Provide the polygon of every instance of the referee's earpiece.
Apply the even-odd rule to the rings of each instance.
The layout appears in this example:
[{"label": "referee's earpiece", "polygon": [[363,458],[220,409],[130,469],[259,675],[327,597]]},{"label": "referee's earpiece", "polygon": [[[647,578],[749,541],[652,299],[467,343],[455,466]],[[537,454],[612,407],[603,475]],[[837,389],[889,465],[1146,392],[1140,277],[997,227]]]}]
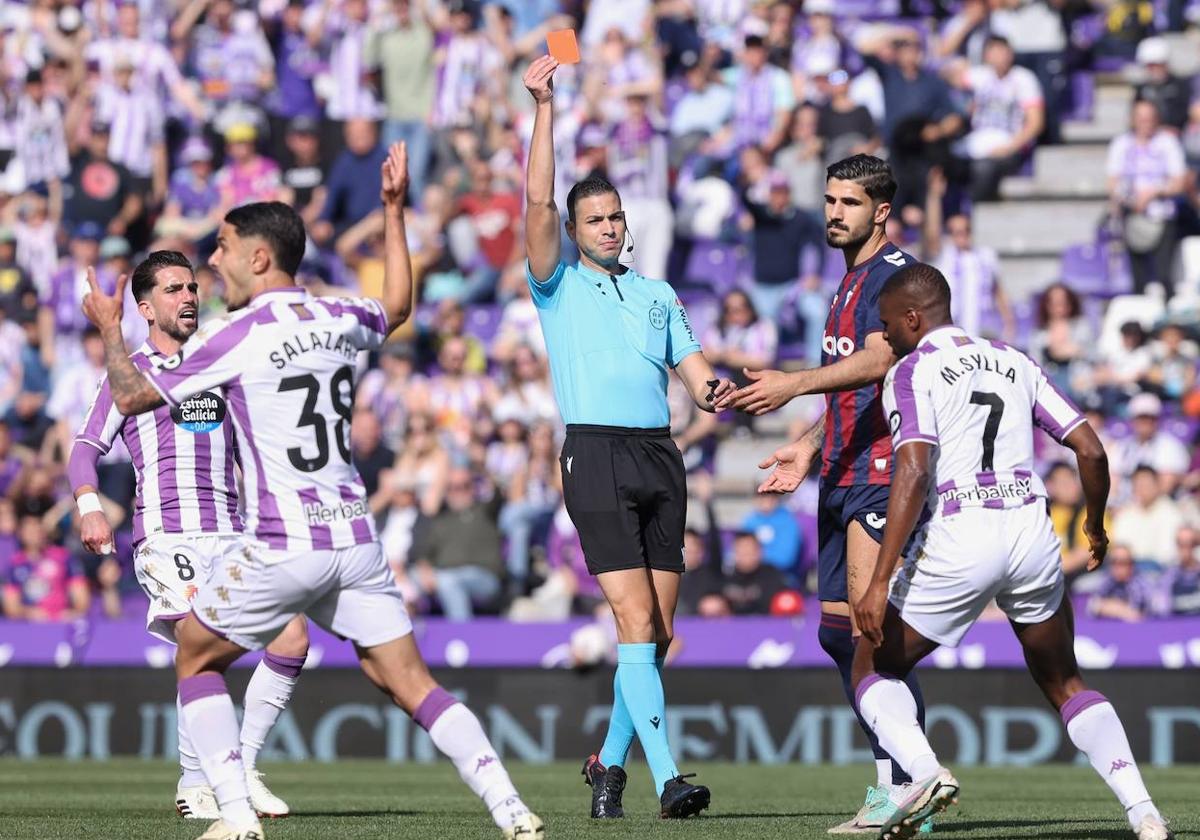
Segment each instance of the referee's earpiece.
[{"label": "referee's earpiece", "polygon": [[632,253],[634,249],[634,238],[631,230],[627,229],[627,234],[629,238],[630,242],[626,249],[626,253]]}]

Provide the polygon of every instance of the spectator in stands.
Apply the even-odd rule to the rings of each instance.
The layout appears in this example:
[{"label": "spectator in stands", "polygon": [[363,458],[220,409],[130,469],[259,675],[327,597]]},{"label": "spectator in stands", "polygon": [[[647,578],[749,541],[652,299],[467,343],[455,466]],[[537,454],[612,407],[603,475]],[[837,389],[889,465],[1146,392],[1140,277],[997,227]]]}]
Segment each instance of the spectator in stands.
[{"label": "spectator in stands", "polygon": [[806,104],[798,107],[794,113],[790,129],[788,145],[779,150],[775,156],[776,167],[788,177],[793,204],[811,216],[820,227],[824,225],[824,199],[825,171],[828,158],[825,154],[826,139],[819,133],[819,118],[817,108]]},{"label": "spectator in stands", "polygon": [[7,422],[0,417],[0,498],[8,498],[12,489],[17,486],[26,468],[32,457],[32,453],[27,449],[19,449],[15,447],[10,428]]},{"label": "spectator in stands", "polygon": [[214,182],[220,192],[222,213],[246,203],[277,200],[281,191],[281,176],[278,164],[257,151],[256,144],[258,132],[253,124],[243,122],[230,125],[224,133],[225,147],[225,165],[216,173]]},{"label": "spectator in stands", "polygon": [[74,154],[71,160],[71,168],[64,190],[64,221],[69,226],[77,226],[90,221],[113,235],[125,235],[128,229],[141,215],[144,207],[143,198],[136,186],[133,175],[122,165],[113,161],[109,155],[110,125],[102,121],[93,121],[86,147]]},{"label": "spectator in stands", "polygon": [[1051,380],[1064,392],[1073,393],[1073,381],[1089,361],[1094,339],[1091,327],[1083,316],[1081,300],[1075,292],[1062,283],[1055,283],[1046,289],[1039,298],[1037,310],[1037,332],[1029,339],[1029,353],[1043,368]]},{"label": "spectator in stands", "polygon": [[1163,483],[1154,467],[1143,465],[1135,468],[1131,482],[1133,501],[1115,514],[1113,525],[1113,540],[1126,546],[1138,562],[1162,569],[1177,560],[1175,541],[1175,534],[1184,523],[1178,505],[1164,490]]},{"label": "spectator in stands", "polygon": [[1176,536],[1178,554],[1176,563],[1163,576],[1161,583],[1168,613],[1175,615],[1200,615],[1200,530],[1186,526],[1179,529]]},{"label": "spectator in stands", "polygon": [[1178,401],[1193,388],[1196,382],[1196,369],[1200,354],[1195,342],[1187,338],[1184,327],[1178,323],[1167,323],[1160,327],[1157,340],[1151,343],[1149,349],[1151,364],[1144,378],[1145,387],[1156,392],[1165,400]]},{"label": "spectator in stands", "polygon": [[741,531],[734,535],[732,567],[716,594],[720,594],[730,606],[731,612],[736,615],[768,615],[771,601],[776,593],[788,588],[783,574],[778,568],[763,563],[763,549],[756,535],[746,531]]},{"label": "spectator in stands", "polygon": [[[888,28],[880,35],[860,42],[858,46],[867,62],[879,75],[883,88],[886,107],[881,133],[891,152],[890,162],[899,186],[893,205],[898,215],[907,220],[917,217],[925,203],[924,191],[930,166],[944,162],[948,157],[948,142],[959,134],[964,125],[963,116],[952,100],[949,87],[937,74],[923,67],[923,52],[920,37],[915,31],[905,28]],[[903,212],[910,206],[917,208],[916,214]]]},{"label": "spectator in stands", "polygon": [[965,0],[957,12],[944,21],[932,51],[935,59],[946,59],[956,56],[963,56],[973,65],[983,64],[984,45],[988,36],[988,21],[990,13],[988,0]]},{"label": "spectator in stands", "polygon": [[469,280],[458,298],[464,302],[483,302],[495,299],[497,283],[503,269],[525,252],[517,236],[522,210],[519,196],[495,176],[487,162],[477,159],[469,165],[470,189],[458,202],[459,218],[452,222],[448,231],[452,237],[456,226],[471,242],[465,252],[471,253],[470,261],[460,265]]},{"label": "spectator in stands", "polygon": [[649,100],[643,93],[626,95],[624,115],[611,126],[608,140],[607,176],[620,194],[627,222],[629,244],[633,246],[631,254],[635,271],[650,279],[665,279],[674,221],[668,190],[669,170],[666,125],[659,115],[649,110]]},{"label": "spectator in stands", "polygon": [[355,118],[346,121],[344,130],[345,148],[335,160],[326,183],[327,191],[325,205],[318,222],[312,226],[311,235],[319,244],[326,244],[375,210],[378,206],[381,183],[381,167],[386,155],[386,148],[379,143],[376,125],[368,119]]},{"label": "spectator in stands", "polygon": [[528,428],[540,421],[555,422],[558,413],[544,358],[540,357],[527,345],[521,345],[514,352],[508,364],[506,376],[493,409],[494,418],[513,417]]},{"label": "spectator in stands", "polygon": [[165,117],[160,100],[155,96],[147,94],[145,83],[137,77],[133,55],[119,53],[114,61],[112,81],[101,84],[96,92],[94,118],[110,126],[108,159],[126,168],[132,176],[133,190],[159,207],[166,196],[169,174],[165,138]]},{"label": "spectator in stands", "polygon": [[311,36],[323,40],[327,53],[331,84],[325,104],[325,115],[335,127],[357,120],[374,121],[381,117],[383,111],[372,86],[362,83],[370,68],[365,59],[369,32],[368,24],[369,8],[367,0],[347,0],[338,4],[321,4],[322,14],[314,16],[308,25]]},{"label": "spectator in stands", "polygon": [[[1079,582],[1079,578],[1084,575],[1091,556],[1088,542],[1084,529],[1086,510],[1078,474],[1074,466],[1064,460],[1051,464],[1044,478],[1048,496],[1048,509],[1054,531],[1060,542],[1063,572],[1074,588]],[[1111,523],[1106,516],[1106,530],[1111,530]]]},{"label": "spectator in stands", "polygon": [[179,162],[183,165],[171,175],[165,208],[156,225],[156,233],[163,240],[155,246],[195,253],[197,243],[203,243],[214,234],[222,214],[222,192],[213,179],[212,152],[207,143],[199,137],[192,137],[185,142],[179,153]]},{"label": "spectator in stands", "polygon": [[540,359],[546,359],[545,342],[536,308],[533,303],[530,289],[524,275],[525,271],[523,262],[517,266],[520,282],[515,287],[515,293],[504,305],[489,356],[500,365],[509,362],[514,354],[522,347],[528,348]]},{"label": "spectator in stands", "polygon": [[958,83],[972,95],[970,130],[961,143],[970,162],[971,196],[974,201],[995,201],[999,196],[999,185],[1002,178],[1020,169],[1044,127],[1044,103],[1041,87],[1035,75],[1024,67],[1014,66],[1014,52],[1008,41],[996,34],[987,38],[984,50],[984,64],[965,68]]},{"label": "spectator in stands", "polygon": [[57,190],[61,181],[69,174],[70,168],[63,124],[63,111],[61,103],[54,97],[47,94],[41,69],[33,69],[26,74],[24,95],[17,100],[14,124],[15,156],[21,167],[27,189],[39,185],[52,185]]},{"label": "spectator in stands", "polygon": [[[0,580],[8,580],[12,559],[19,549],[19,543],[17,537],[17,518],[15,508],[12,501],[0,494]],[[0,604],[0,616],[4,613]],[[0,429],[4,428],[0,421]]]},{"label": "spectator in stands", "polygon": [[478,477],[465,468],[452,468],[449,473],[446,490],[446,507],[415,535],[411,553],[411,575],[424,594],[437,598],[446,617],[453,621],[466,621],[472,617],[477,606],[490,604],[499,594],[503,568],[501,535],[496,523],[496,515],[500,500],[497,495],[489,502],[478,501],[476,495]]},{"label": "spectator in stands", "polygon": [[1162,126],[1158,105],[1149,101],[1138,101],[1133,105],[1130,131],[1115,138],[1110,143],[1106,167],[1109,197],[1115,213],[1122,219],[1125,243],[1129,252],[1135,289],[1140,295],[1152,281],[1160,284],[1168,297],[1174,292],[1171,265],[1178,236],[1176,221],[1178,199],[1186,189],[1187,173],[1183,148],[1177,136]]},{"label": "spectator in stands", "polygon": [[529,429],[527,456],[519,466],[507,490],[504,507],[500,511],[499,526],[508,541],[507,565],[510,594],[525,594],[530,572],[530,547],[536,543],[542,543],[562,497],[562,480],[553,424],[542,419]]},{"label": "spectator in stands", "polygon": [[722,140],[731,137],[731,120],[734,109],[734,95],[732,89],[715,78],[710,63],[693,53],[684,56],[686,91],[671,111],[668,126],[670,137],[670,164],[677,168],[694,152],[711,155],[720,154]]},{"label": "spectator in stands", "polygon": [[[5,307],[0,306],[0,418],[6,416],[20,393],[23,375],[22,366],[22,353],[25,343],[24,330],[12,320]],[[0,282],[3,282],[3,270],[0,268]]]},{"label": "spectator in stands", "polygon": [[457,446],[464,447],[469,439],[473,423],[495,403],[496,389],[493,381],[479,374],[471,373],[466,370],[468,351],[467,343],[461,338],[455,337],[444,342],[438,354],[438,371],[412,390],[411,398],[414,411],[425,411],[437,419],[438,428],[446,432]]},{"label": "spectator in stands", "polygon": [[4,613],[9,619],[36,622],[62,622],[74,620],[86,613],[90,602],[88,584],[81,565],[64,547],[52,543],[40,516],[26,511],[19,516],[17,536],[20,549],[12,558],[3,590]]},{"label": "spectator in stands", "polygon": [[445,345],[453,339],[465,343],[467,354],[463,369],[466,373],[476,375],[486,372],[488,358],[485,347],[479,338],[466,331],[466,309],[462,301],[447,297],[439,302],[430,328],[419,330],[416,344],[418,355],[417,362],[419,367],[428,368],[436,364]]},{"label": "spectator in stands", "polygon": [[379,420],[383,430],[385,446],[398,452],[402,447],[407,427],[409,411],[409,390],[418,376],[414,371],[414,354],[410,344],[398,342],[392,342],[385,345],[380,354],[378,366],[366,372],[360,381],[356,393],[356,407],[368,408]]},{"label": "spectator in stands", "polygon": [[0,225],[0,308],[7,317],[10,331],[17,329],[13,321],[21,310],[27,307],[31,301],[36,302],[37,288],[26,269],[17,258],[18,237],[14,227],[9,225]]},{"label": "spectator in stands", "polygon": [[[724,576],[719,563],[721,543],[719,534],[709,537],[717,530],[710,526],[709,535],[691,527],[685,529],[683,551],[685,571],[680,583],[679,613],[686,615],[700,615],[711,617],[714,611],[723,615],[728,615],[728,605],[722,596],[715,594],[721,590],[724,582]],[[712,598],[717,601],[715,608],[712,604]],[[709,598],[709,605],[704,603]]]},{"label": "spectator in stands", "polygon": [[15,237],[16,261],[27,274],[34,288],[40,290],[46,288],[58,266],[58,244],[61,231],[61,218],[58,210],[59,202],[52,202],[40,187],[12,201],[3,215],[9,215],[8,210],[15,210],[16,214],[12,221],[12,231]]},{"label": "spectator in stands", "polygon": [[850,77],[846,70],[839,67],[825,77],[824,86],[828,93],[828,100],[820,107],[816,129],[824,147],[824,161],[826,165],[856,154],[874,155],[880,148],[881,141],[876,123],[869,110],[850,95]]},{"label": "spectator in stands", "polygon": [[789,585],[797,584],[799,570],[798,565],[803,538],[796,518],[782,503],[782,497],[776,494],[754,493],[754,510],[743,519],[740,531],[754,534],[760,544],[764,562],[782,572]]},{"label": "spectator in stands", "polygon": [[[322,111],[314,86],[314,80],[321,68],[322,58],[318,50],[320,46],[320,33],[314,30],[306,30],[304,24],[306,0],[288,0],[278,17],[266,20],[268,42],[273,55],[276,86],[266,94],[265,103],[268,111],[273,158],[284,161],[284,139],[287,126],[299,116],[318,121]],[[410,164],[412,151],[410,146]]]},{"label": "spectator in stands", "polygon": [[833,0],[806,0],[803,6],[808,33],[806,38],[798,39],[792,34],[795,45],[792,50],[790,68],[799,81],[807,81],[845,66],[846,59],[853,53],[838,32],[834,16],[836,4]]},{"label": "spectator in stands", "polygon": [[793,206],[788,178],[782,172],[772,171],[766,178],[768,190],[765,200],[758,201],[752,184],[747,185],[742,195],[748,214],[747,220],[751,233],[754,258],[754,284],[750,290],[757,312],[762,318],[773,321],[777,318],[787,296],[795,294],[797,282],[820,273],[821,246],[824,236],[823,228],[817,225],[811,216]]},{"label": "spectator in stands", "polygon": [[1136,60],[1143,73],[1143,80],[1135,87],[1135,101],[1147,101],[1156,105],[1164,125],[1181,132],[1188,120],[1188,111],[1192,96],[1192,86],[1189,79],[1174,76],[1169,69],[1170,48],[1167,40],[1159,35],[1143,39],[1137,46]]},{"label": "spectator in stands", "polygon": [[366,65],[378,71],[385,106],[384,145],[389,146],[398,140],[407,144],[410,177],[409,194],[414,201],[423,194],[431,158],[432,139],[428,122],[432,111],[437,69],[433,28],[429,0],[392,0],[392,18],[385,26],[373,29],[366,42]]},{"label": "spectator in stands", "polygon": [[441,510],[445,497],[451,463],[450,453],[442,444],[438,437],[433,418],[427,414],[418,412],[410,415],[405,441],[396,464],[393,476],[398,487],[411,489],[415,495],[419,512],[426,517],[433,517]]},{"label": "spectator in stands", "polygon": [[82,358],[59,371],[45,409],[47,415],[54,423],[53,430],[41,449],[45,456],[61,463],[65,462],[76,432],[82,427],[89,408],[96,395],[96,385],[106,374],[104,346],[98,329],[89,324],[81,336]]},{"label": "spectator in stands", "polygon": [[788,72],[767,63],[767,53],[763,37],[751,34],[744,38],[741,52],[734,66],[725,71],[724,80],[734,92],[733,142],[736,150],[755,144],[769,154],[774,153],[785,141],[795,100]]},{"label": "spectator in stands", "polygon": [[1114,544],[1110,549],[1104,567],[1106,575],[1101,585],[1088,601],[1088,612],[1095,617],[1131,622],[1136,622],[1160,612],[1160,597],[1150,576],[1138,570],[1130,548],[1122,544]]},{"label": "spectator in stands", "polygon": [[1131,397],[1141,390],[1141,384],[1152,366],[1152,360],[1144,328],[1138,321],[1130,321],[1120,326],[1120,345],[1115,352],[1105,355],[1093,371],[1092,381],[1101,398],[1101,406],[1105,414],[1113,415],[1124,409]]},{"label": "spectator in stands", "polygon": [[960,212],[950,216],[943,227],[943,202],[947,187],[946,178],[937,167],[930,170],[923,234],[923,258],[943,273],[951,289],[952,315],[956,324],[972,335],[982,335],[991,315],[999,315],[1003,337],[1010,340],[1016,336],[1015,319],[999,277],[999,259],[994,249],[974,244],[971,217]]},{"label": "spectator in stands", "polygon": [[1162,401],[1152,393],[1139,393],[1129,401],[1128,412],[1131,422],[1132,435],[1119,443],[1110,456],[1115,473],[1126,478],[1132,478],[1137,468],[1144,465],[1153,469],[1161,479],[1165,494],[1173,494],[1179,486],[1190,464],[1190,458],[1184,445],[1171,434],[1161,428]]},{"label": "spectator in stands", "polygon": [[[778,333],[774,322],[760,317],[750,296],[739,288],[727,293],[722,300],[720,313],[714,325],[703,337],[706,357],[722,376],[730,377],[738,386],[749,385],[744,369],[759,370],[771,367],[775,361],[778,344]],[[735,425],[749,429],[751,416],[738,412],[734,418]]]},{"label": "spectator in stands", "polygon": [[117,278],[99,266],[99,245],[103,235],[103,227],[91,221],[78,224],[72,232],[68,248],[68,255],[60,264],[43,293],[40,302],[42,310],[39,316],[42,334],[41,342],[42,356],[56,376],[84,359],[82,337],[89,325],[80,307],[80,303],[87,290],[87,269],[97,267],[97,282],[110,291],[115,288]]},{"label": "spectator in stands", "polygon": [[4,420],[11,430],[14,441],[18,444],[35,451],[39,448],[46,433],[53,424],[44,411],[51,387],[51,373],[42,350],[41,343],[44,330],[40,326],[37,311],[25,311],[19,315],[17,321],[24,331],[24,342],[19,349],[21,378],[20,389]]},{"label": "spectator in stands", "polygon": [[375,495],[379,487],[380,474],[395,465],[396,455],[383,441],[383,432],[379,419],[370,409],[356,408],[351,426],[351,444],[354,464],[362,478],[368,497]]},{"label": "spectator in stands", "polygon": [[321,211],[324,207],[326,197],[325,172],[322,162],[318,121],[312,117],[301,114],[287,123],[285,141],[286,149],[290,162],[283,171],[281,178],[282,184],[280,199],[294,208],[309,227],[315,224]]}]

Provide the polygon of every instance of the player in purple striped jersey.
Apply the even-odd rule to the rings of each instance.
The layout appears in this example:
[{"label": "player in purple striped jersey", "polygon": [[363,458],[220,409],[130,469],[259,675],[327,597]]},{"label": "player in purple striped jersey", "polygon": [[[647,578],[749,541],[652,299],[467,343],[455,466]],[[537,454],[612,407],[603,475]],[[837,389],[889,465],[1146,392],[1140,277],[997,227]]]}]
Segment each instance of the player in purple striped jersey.
[{"label": "player in purple striped jersey", "polygon": [[[174,645],[176,622],[188,614],[194,596],[209,580],[215,567],[228,554],[239,550],[243,524],[238,508],[236,445],[223,398],[209,391],[172,410],[166,406],[129,418],[118,412],[105,377],[75,439],[67,468],[81,517],[82,539],[87,550],[102,554],[112,552],[113,536],[97,495],[97,463],[119,436],[131,455],[137,479],[133,525],[135,575],[148,598],[147,631]],[[298,616],[269,646],[247,688],[241,734],[242,752],[253,805],[261,815],[286,816],[288,805],[268,790],[255,761],[268,733],[289,700],[308,651],[306,621]],[[175,354],[197,328],[198,309],[197,286],[189,260],[179,252],[157,250],[135,268],[132,276],[133,296],[150,329],[148,339],[130,358],[139,370],[146,370]],[[178,744],[181,768],[175,799],[176,810],[187,819],[216,819],[217,803],[205,778],[182,717],[178,714]]]},{"label": "player in purple striped jersey", "polygon": [[250,204],[232,210],[223,220],[210,264],[223,277],[230,314],[200,329],[175,355],[142,372],[125,353],[120,333],[121,291],[109,297],[93,283],[83,308],[103,336],[113,401],[122,414],[142,414],[166,403],[178,408],[197,394],[218,388],[227,404],[243,464],[247,533],[240,552],[217,565],[210,584],[196,595],[190,615],[177,624],[177,670],[182,712],[222,815],[201,840],[261,840],[263,833],[249,801],[234,710],[223,677],[226,668],[248,650],[264,647],[292,618],[303,613],[333,633],[354,642],[365,674],[428,731],[433,743],[454,762],[463,780],[484,802],[505,838],[544,838],[542,822],[525,807],[475,716],[433,680],[413,639],[409,615],[378,543],[361,478],[353,465],[349,441],[357,358],[362,351],[376,349],[412,312],[412,279],[403,221],[403,202],[408,180],[404,145],[396,144],[382,167],[386,257],[382,299],[313,297],[293,282],[305,248],[304,224],[292,208],[278,202]]}]

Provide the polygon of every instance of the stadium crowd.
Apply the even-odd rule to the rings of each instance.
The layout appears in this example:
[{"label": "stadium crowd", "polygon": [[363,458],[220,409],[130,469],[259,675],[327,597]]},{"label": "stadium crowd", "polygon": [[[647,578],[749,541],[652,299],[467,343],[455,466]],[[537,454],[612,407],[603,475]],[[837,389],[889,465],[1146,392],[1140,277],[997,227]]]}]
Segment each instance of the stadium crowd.
[{"label": "stadium crowd", "polygon": [[[100,558],[83,551],[63,465],[103,370],[103,347],[79,309],[89,265],[108,289],[149,249],[179,249],[197,262],[204,320],[220,313],[220,279],[204,266],[224,212],[247,201],[282,199],[303,214],[311,236],[300,278],[314,290],[377,295],[383,276],[380,168],[387,142],[406,140],[412,169],[407,230],[419,282],[420,316],[364,365],[355,400],[353,448],[389,558],[413,608],[464,620],[480,612],[527,620],[565,618],[603,604],[562,504],[558,456],[561,433],[537,317],[526,286],[521,226],[523,167],[531,117],[519,74],[553,29],[577,27],[584,62],[558,70],[555,93],[558,204],[573,181],[600,170],[619,188],[630,221],[630,259],[643,275],[670,279],[691,311],[710,361],[737,378],[743,369],[818,363],[831,286],[845,270],[824,246],[823,185],[826,165],[858,151],[888,156],[901,186],[889,230],[895,242],[944,270],[954,290],[956,320],[967,329],[1023,345],[1087,410],[1108,444],[1114,478],[1111,558],[1103,571],[1086,576],[1081,493],[1073,464],[1044,439],[1041,461],[1072,587],[1093,614],[1121,620],[1200,612],[1200,396],[1196,318],[1120,321],[1114,341],[1101,340],[1107,297],[1053,284],[1030,303],[1006,298],[996,253],[973,242],[971,207],[998,199],[1001,178],[1027,169],[1035,145],[1056,142],[1073,105],[1070,75],[1127,63],[1141,78],[1128,132],[1112,141],[1107,173],[1113,220],[1129,250],[1133,290],[1172,299],[1175,244],[1196,230],[1200,103],[1194,81],[1171,76],[1163,32],[1183,29],[1189,4],[1096,0],[906,0],[893,4],[822,0],[257,0],[35,0],[5,3],[0,19],[0,569],[5,617],[57,621],[84,615],[137,615],[144,607],[129,565],[133,470],[120,446],[100,462],[101,493],[117,535],[117,552]],[[705,617],[795,611],[810,588],[815,516],[801,498],[759,497],[742,521],[721,521],[714,504],[727,485],[713,471],[726,440],[755,441],[757,419],[698,413],[682,391],[673,402],[673,434],[687,461],[701,526],[686,533],[682,608]],[[144,339],[145,327],[130,301],[125,322],[131,349]]]}]

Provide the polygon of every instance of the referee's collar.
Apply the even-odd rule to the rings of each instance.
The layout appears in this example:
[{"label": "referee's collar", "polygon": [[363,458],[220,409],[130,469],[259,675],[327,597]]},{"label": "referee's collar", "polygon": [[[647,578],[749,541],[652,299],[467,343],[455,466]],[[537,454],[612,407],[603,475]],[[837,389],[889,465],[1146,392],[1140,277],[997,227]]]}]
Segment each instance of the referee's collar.
[{"label": "referee's collar", "polygon": [[638,277],[637,272],[628,266],[624,266],[624,271],[619,274],[611,272],[602,272],[586,266],[580,261],[575,264],[575,270],[586,278],[591,279],[608,280],[614,276],[619,280]]}]

